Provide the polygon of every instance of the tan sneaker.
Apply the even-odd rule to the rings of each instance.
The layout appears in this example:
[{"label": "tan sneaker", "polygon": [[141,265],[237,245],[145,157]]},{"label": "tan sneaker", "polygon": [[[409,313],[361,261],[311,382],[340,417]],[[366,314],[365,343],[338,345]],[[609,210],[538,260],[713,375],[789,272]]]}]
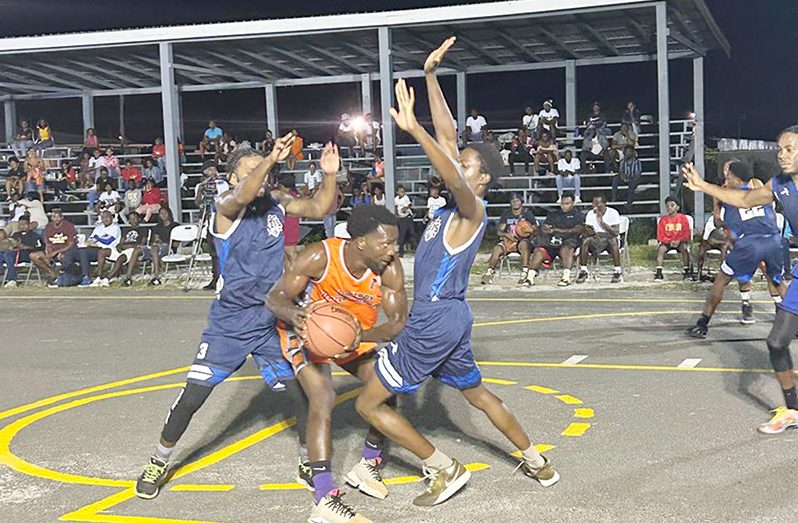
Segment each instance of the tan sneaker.
[{"label": "tan sneaker", "polygon": [[429,482],[426,491],[414,499],[413,504],[420,506],[433,506],[444,502],[465,486],[472,474],[456,459],[453,464],[448,469],[437,470],[424,467],[425,479]]},{"label": "tan sneaker", "polygon": [[758,429],[760,433],[769,434],[779,434],[790,428],[798,428],[798,411],[783,406],[771,411],[774,414],[770,420],[759,425]]},{"label": "tan sneaker", "polygon": [[380,466],[383,459],[379,458],[369,460],[362,458],[345,477],[346,483],[353,487],[358,489],[365,494],[380,499],[385,499],[388,494],[388,490],[383,481],[380,471]]},{"label": "tan sneaker", "polygon": [[334,489],[323,498],[320,501],[315,507],[308,520],[308,523],[373,523],[369,519],[357,513],[349,506],[343,502],[341,498],[342,494],[339,489]]},{"label": "tan sneaker", "polygon": [[544,463],[542,467],[535,468],[527,461],[522,459],[521,465],[519,465],[524,474],[529,477],[538,481],[543,487],[548,487],[553,485],[559,481],[560,477],[547,458],[543,455]]}]

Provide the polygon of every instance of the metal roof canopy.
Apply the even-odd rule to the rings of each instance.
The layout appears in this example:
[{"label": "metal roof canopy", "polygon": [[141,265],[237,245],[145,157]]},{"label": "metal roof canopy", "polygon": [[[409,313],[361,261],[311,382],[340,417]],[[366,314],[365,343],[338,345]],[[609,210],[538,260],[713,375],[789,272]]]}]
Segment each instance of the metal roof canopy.
[{"label": "metal roof canopy", "polygon": [[[658,61],[659,114],[668,114],[667,59],[692,58],[697,68],[708,50],[720,48],[728,54],[730,46],[702,0],[519,0],[511,1],[383,12],[78,33],[0,39],[0,68],[5,72],[0,83],[0,100],[5,100],[7,138],[15,119],[14,100],[83,97],[84,127],[93,126],[93,96],[162,93],[165,143],[176,143],[180,119],[179,92],[264,87],[269,128],[277,129],[276,86],[362,82],[364,103],[370,99],[371,80],[381,80],[383,121],[393,100],[392,78],[422,75],[422,64],[430,50],[452,33],[459,37],[440,74],[457,74],[457,116],[461,129],[465,122],[465,75],[470,74],[556,68],[566,69],[566,125],[576,125],[576,66]],[[172,173],[180,172],[176,148],[167,147],[167,165]],[[393,153],[393,125],[385,121],[385,143]],[[660,153],[661,181],[669,184],[667,159]],[[660,147],[667,146],[667,116],[660,124]],[[385,151],[386,173],[393,173],[394,155]],[[170,205],[179,210],[179,190],[170,192]],[[393,185],[386,180],[388,203],[393,204]]]}]

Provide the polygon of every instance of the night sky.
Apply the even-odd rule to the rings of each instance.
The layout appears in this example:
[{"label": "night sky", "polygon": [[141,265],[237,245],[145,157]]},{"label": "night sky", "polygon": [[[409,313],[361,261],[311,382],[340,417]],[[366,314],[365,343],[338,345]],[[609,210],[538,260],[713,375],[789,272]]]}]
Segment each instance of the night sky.
[{"label": "night sky", "polygon": [[[772,139],[779,130],[798,121],[798,0],[705,0],[733,48],[730,60],[719,50],[708,55],[705,78],[708,135]],[[244,0],[98,1],[60,0],[0,0],[0,33],[7,36],[312,15],[363,11],[365,3],[341,0],[308,0],[298,3]],[[564,99],[564,80],[562,70],[469,76],[469,106],[476,106],[484,113],[493,127],[516,126],[525,105],[538,106],[544,98]],[[656,113],[656,71],[654,63],[584,68],[578,71],[578,120],[584,118],[593,99],[601,100],[611,119],[619,119],[621,108],[627,99],[636,99],[643,113]],[[278,92],[280,126],[294,126],[311,139],[322,139],[333,129],[341,111],[359,112],[360,97],[358,84],[281,88]],[[192,93],[184,95],[184,115],[189,143],[194,143],[210,117],[218,119],[221,126],[243,139],[261,136],[266,123],[262,90],[228,92]],[[19,102],[18,117],[47,117],[58,136],[74,136],[82,132],[80,100]],[[132,141],[149,141],[161,131],[160,96],[125,97],[126,134]],[[692,108],[692,64],[690,60],[670,61],[672,117],[684,117]],[[119,100],[115,97],[96,99],[95,121],[101,136],[117,136],[119,123]],[[392,9],[472,3],[440,0],[396,0],[369,3],[369,10]],[[444,89],[454,105],[454,77],[443,80]]]}]

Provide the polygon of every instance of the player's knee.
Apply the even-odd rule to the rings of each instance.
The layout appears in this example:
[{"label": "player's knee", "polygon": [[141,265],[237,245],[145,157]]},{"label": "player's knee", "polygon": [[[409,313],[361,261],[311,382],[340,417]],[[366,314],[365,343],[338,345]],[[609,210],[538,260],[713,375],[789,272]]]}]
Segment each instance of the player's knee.
[{"label": "player's knee", "polygon": [[329,416],[334,408],[335,402],[335,394],[333,390],[329,390],[325,388],[320,388],[308,394],[309,409],[312,415],[316,415]]},{"label": "player's knee", "polygon": [[203,404],[212,391],[213,387],[211,386],[200,385],[188,382],[185,387],[174,406],[173,410],[181,409],[192,414],[196,412]]},{"label": "player's knee", "polygon": [[463,394],[472,406],[480,410],[484,411],[489,408],[491,404],[497,401],[501,401],[494,395],[484,387],[480,385],[474,388],[463,390]]},{"label": "player's knee", "polygon": [[789,342],[786,343],[777,336],[771,334],[768,338],[767,343],[770,360],[774,370],[777,372],[784,372],[792,369],[793,365],[789,349]]}]

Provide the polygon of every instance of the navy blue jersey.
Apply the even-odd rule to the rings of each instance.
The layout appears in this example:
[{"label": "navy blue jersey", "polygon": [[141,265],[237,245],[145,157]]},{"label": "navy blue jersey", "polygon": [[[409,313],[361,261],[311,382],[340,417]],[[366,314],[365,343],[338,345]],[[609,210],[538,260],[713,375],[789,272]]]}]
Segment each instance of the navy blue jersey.
[{"label": "navy blue jersey", "polygon": [[438,209],[424,231],[415,256],[414,273],[414,300],[418,302],[432,302],[444,299],[464,300],[468,283],[469,273],[478,251],[487,224],[487,216],[483,217],[482,224],[467,243],[456,249],[447,244],[445,237],[452,219],[456,212],[456,207]]},{"label": "navy blue jersey", "polygon": [[798,231],[798,189],[792,177],[782,173],[772,178],[772,188],[775,199],[781,204],[784,216],[792,231]]},{"label": "navy blue jersey", "polygon": [[[722,206],[722,219],[734,239],[742,238],[746,235],[768,235],[772,234],[781,235],[777,223],[775,211],[772,205],[757,206],[749,209],[739,208],[723,203]],[[742,185],[741,189],[748,190],[751,188],[747,185]]]}]

